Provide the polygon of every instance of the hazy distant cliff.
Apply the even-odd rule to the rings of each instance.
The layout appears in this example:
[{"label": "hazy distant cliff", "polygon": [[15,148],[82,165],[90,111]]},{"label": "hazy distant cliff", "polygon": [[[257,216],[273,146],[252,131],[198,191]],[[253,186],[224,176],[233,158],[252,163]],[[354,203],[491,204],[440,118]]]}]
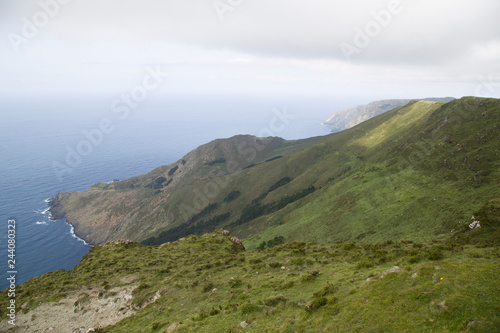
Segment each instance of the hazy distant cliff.
[{"label": "hazy distant cliff", "polygon": [[[412,99],[390,99],[388,100],[381,100],[372,102],[366,105],[360,105],[356,107],[334,112],[324,123],[324,125],[331,127],[331,132],[338,132],[352,127],[360,123],[373,117],[398,107],[408,104]],[[443,98],[430,98],[421,99],[419,100],[444,102],[449,102],[455,99],[452,97],[447,97]]]}]

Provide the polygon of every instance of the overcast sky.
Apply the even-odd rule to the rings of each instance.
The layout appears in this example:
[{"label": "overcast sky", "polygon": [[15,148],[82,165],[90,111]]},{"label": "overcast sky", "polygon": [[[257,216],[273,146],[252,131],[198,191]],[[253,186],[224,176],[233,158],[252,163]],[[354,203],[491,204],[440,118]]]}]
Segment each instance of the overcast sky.
[{"label": "overcast sky", "polygon": [[169,73],[160,93],[213,94],[294,94],[348,97],[360,96],[378,98],[480,95],[500,98],[500,1],[496,0],[382,0],[339,1],[334,0],[13,0],[0,0],[0,95],[83,95],[93,93],[116,93],[127,90],[141,82],[149,65]]}]

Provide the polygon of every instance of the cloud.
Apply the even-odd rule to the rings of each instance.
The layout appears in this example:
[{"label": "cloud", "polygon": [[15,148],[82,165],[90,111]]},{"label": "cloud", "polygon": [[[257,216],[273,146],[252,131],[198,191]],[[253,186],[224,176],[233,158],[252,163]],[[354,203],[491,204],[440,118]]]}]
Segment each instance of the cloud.
[{"label": "cloud", "polygon": [[[477,76],[500,72],[500,27],[497,16],[500,11],[500,2],[496,0],[479,0],[473,3],[467,0],[361,0],[357,1],[317,0],[170,0],[147,0],[143,1],[123,0],[72,0],[61,6],[58,12],[23,49],[22,55],[13,55],[5,38],[0,51],[0,56],[8,61],[9,65],[1,64],[3,72],[27,78],[37,81],[44,75],[49,82],[66,74],[83,78],[87,86],[92,83],[98,90],[103,80],[109,84],[138,71],[129,67],[155,63],[169,66],[181,76],[195,78],[197,70],[205,77],[216,77],[220,82],[230,78],[230,86],[237,82],[243,86],[264,81],[281,83],[314,82],[319,85],[340,84],[347,82],[377,82],[385,83],[410,82],[460,82],[474,84]],[[0,0],[0,33],[6,34],[10,32],[21,34],[24,17],[30,20],[41,8],[40,4],[58,0],[25,1],[19,2]],[[78,80],[67,77],[55,86],[63,86],[70,82],[78,89]],[[228,6],[222,16],[213,5],[221,1]],[[343,45],[350,45],[356,49],[347,60]],[[59,74],[50,79],[51,69]],[[359,45],[364,38],[367,45]],[[123,66],[114,70],[111,66]],[[391,8],[399,8],[395,13]]]}]

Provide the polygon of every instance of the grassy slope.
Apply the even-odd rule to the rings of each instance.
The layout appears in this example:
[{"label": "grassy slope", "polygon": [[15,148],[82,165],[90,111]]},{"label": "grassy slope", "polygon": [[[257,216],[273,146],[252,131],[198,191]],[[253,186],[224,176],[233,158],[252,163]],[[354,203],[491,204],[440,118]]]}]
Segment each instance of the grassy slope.
[{"label": "grassy slope", "polygon": [[[237,332],[243,330],[238,326],[243,320],[249,324],[244,331],[257,332],[434,332],[493,332],[500,327],[499,264],[498,237],[491,235],[497,232],[500,210],[497,204],[495,214],[483,229],[467,232],[447,241],[437,241],[427,245],[409,241],[371,244],[341,243],[329,246],[311,243],[293,242],[262,251],[243,251],[235,247],[228,237],[218,232],[201,236],[193,236],[162,246],[147,247],[136,243],[128,244],[120,243],[94,247],[74,270],[49,273],[33,279],[18,287],[18,302],[28,311],[44,302],[56,303],[68,293],[86,286],[99,290],[105,295],[107,290],[126,284],[137,285],[132,302],[138,306],[158,292],[163,295],[157,301],[142,308],[137,314],[101,331],[106,332],[164,332],[173,322],[183,322],[175,332]],[[5,316],[6,295],[0,295],[0,315]],[[396,264],[403,270],[393,273],[386,272]],[[445,307],[438,306],[443,300]]]},{"label": "grassy slope", "polygon": [[[329,243],[339,240],[352,240],[375,242],[391,239],[410,239],[424,241],[445,236],[460,227],[460,222],[469,221],[473,212],[490,200],[500,197],[499,177],[500,161],[498,155],[500,104],[499,100],[467,98],[443,105],[431,102],[418,102],[389,112],[339,134],[326,143],[314,147],[326,161],[314,165],[309,173],[331,177],[330,182],[321,189],[300,202],[271,215],[262,217],[252,225],[232,231],[242,237],[258,235],[247,240],[244,245],[254,249],[259,243],[280,235],[289,240],[299,240]],[[347,173],[336,177],[336,157],[350,153],[356,155],[356,160],[345,158],[352,167]],[[299,160],[304,158],[308,151],[290,156]],[[348,147],[346,152],[342,144]]]}]

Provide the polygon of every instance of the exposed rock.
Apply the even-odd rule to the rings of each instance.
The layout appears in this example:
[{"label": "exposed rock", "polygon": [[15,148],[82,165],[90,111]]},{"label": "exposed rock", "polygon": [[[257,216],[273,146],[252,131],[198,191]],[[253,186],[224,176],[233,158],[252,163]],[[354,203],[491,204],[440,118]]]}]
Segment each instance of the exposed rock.
[{"label": "exposed rock", "polygon": [[176,322],[172,324],[167,328],[166,332],[169,333],[173,332],[176,329],[181,326],[181,323],[180,322]]},{"label": "exposed rock", "polygon": [[222,235],[228,236],[230,233],[228,230],[223,230],[221,231]]},{"label": "exposed rock", "polygon": [[[52,302],[42,304],[26,313],[20,311],[16,316],[16,332],[92,332],[99,328],[106,327],[114,324],[127,317],[134,315],[136,312],[131,303],[133,297],[132,292],[136,287],[136,285],[128,285],[110,289],[100,296],[101,289],[95,288],[85,288],[78,290],[68,292],[67,296],[63,298],[56,303]],[[10,325],[4,321],[0,323],[0,332],[6,332]]]},{"label": "exposed rock", "polygon": [[241,242],[237,237],[231,237],[230,240],[232,242],[236,245],[244,250],[245,250],[245,248]]},{"label": "exposed rock", "polygon": [[249,324],[245,321],[244,321],[240,323],[240,325],[243,329],[244,328]]},{"label": "exposed rock", "polygon": [[448,310],[448,308],[445,304],[445,300],[437,304],[437,308],[439,309],[443,309]]},{"label": "exposed rock", "polygon": [[403,269],[397,266],[394,266],[394,267],[386,271],[385,273],[392,273],[400,271],[404,270]]}]

